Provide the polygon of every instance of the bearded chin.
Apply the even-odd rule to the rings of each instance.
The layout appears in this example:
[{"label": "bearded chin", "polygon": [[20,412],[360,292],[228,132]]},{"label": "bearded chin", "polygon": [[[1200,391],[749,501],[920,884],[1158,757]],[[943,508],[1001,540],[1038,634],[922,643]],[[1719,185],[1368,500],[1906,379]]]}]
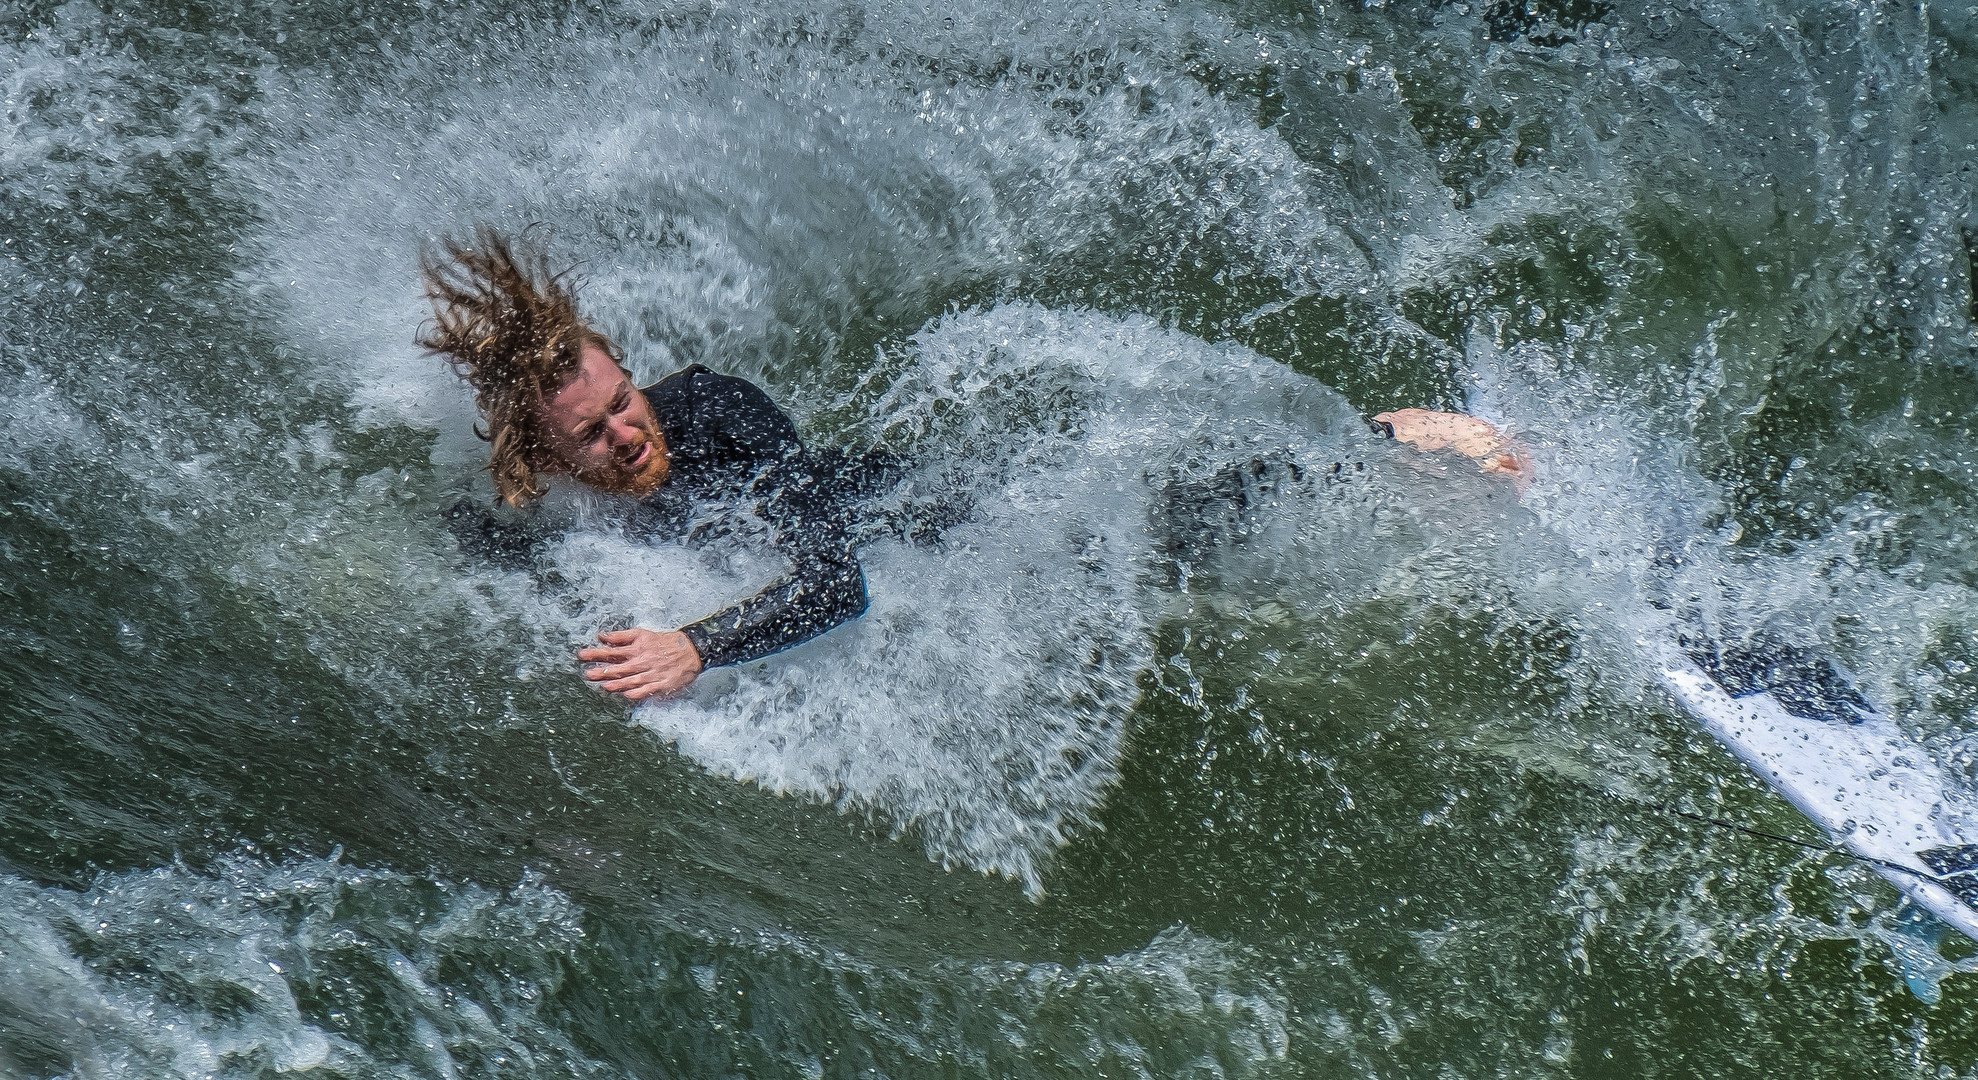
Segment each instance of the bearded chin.
[{"label": "bearded chin", "polygon": [[668,473],[668,460],[664,449],[655,443],[652,458],[644,468],[636,470],[625,467],[616,467],[606,470],[572,471],[573,478],[590,487],[608,494],[642,497],[649,494],[663,483]]}]

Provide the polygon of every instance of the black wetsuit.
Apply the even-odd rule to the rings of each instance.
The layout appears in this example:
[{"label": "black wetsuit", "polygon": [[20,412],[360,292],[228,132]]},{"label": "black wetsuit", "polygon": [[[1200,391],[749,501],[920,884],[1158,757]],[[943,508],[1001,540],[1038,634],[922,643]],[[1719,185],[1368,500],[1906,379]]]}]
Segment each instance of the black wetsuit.
[{"label": "black wetsuit", "polygon": [[846,507],[847,474],[838,461],[807,454],[790,419],[751,382],[694,365],[644,389],[668,448],[669,480],[642,502],[640,515],[648,532],[684,532],[695,500],[753,495],[761,498],[760,511],[776,530],[775,547],[794,564],[788,575],[744,601],[682,628],[708,668],[757,659],[816,636],[862,614],[868,605],[864,579],[853,548]]},{"label": "black wetsuit", "polygon": [[[773,544],[792,564],[791,572],[748,599],[682,628],[708,668],[754,660],[817,636],[863,613],[867,604],[864,577],[854,552],[847,504],[858,487],[871,484],[874,462],[806,452],[790,419],[755,384],[694,365],[643,389],[665,441],[669,458],[669,479],[636,506],[627,527],[640,537],[686,535],[696,501],[751,499],[774,531]],[[466,553],[508,566],[527,565],[546,536],[544,530],[499,523],[487,512],[463,503],[449,511],[449,524]]]}]

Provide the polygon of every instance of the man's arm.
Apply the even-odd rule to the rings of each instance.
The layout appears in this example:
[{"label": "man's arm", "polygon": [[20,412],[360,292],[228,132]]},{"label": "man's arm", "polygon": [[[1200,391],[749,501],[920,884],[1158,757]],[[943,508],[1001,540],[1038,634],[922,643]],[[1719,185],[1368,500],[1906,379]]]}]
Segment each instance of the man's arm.
[{"label": "man's arm", "polygon": [[532,564],[540,548],[550,535],[549,531],[528,522],[503,522],[491,511],[464,498],[454,503],[444,514],[446,526],[454,537],[462,553],[471,559],[486,562],[504,570],[526,569]]},{"label": "man's arm", "polygon": [[814,637],[864,613],[868,603],[862,568],[849,550],[837,551],[829,544],[818,550],[790,552],[796,565],[793,573],[738,604],[681,629],[708,668],[756,660]]},{"label": "man's arm", "polygon": [[810,639],[862,614],[868,605],[865,583],[844,518],[844,511],[827,477],[819,474],[813,461],[802,451],[762,472],[754,486],[770,492],[761,509],[777,530],[776,547],[793,564],[790,573],[747,599],[681,629],[709,668],[750,661]]},{"label": "man's arm", "polygon": [[704,669],[756,660],[819,635],[863,613],[868,605],[864,579],[838,506],[821,479],[804,471],[809,462],[800,457],[765,474],[764,482],[782,481],[764,507],[778,529],[777,547],[793,563],[791,572],[747,599],[673,632],[630,629],[599,634],[603,646],[580,650],[579,660],[600,665],[586,670],[586,678],[634,702],[683,690]]},{"label": "man's arm", "polygon": [[855,559],[815,562],[808,570],[791,574],[740,603],[674,632],[637,629],[599,633],[602,646],[579,650],[580,661],[603,665],[586,670],[585,676],[607,691],[619,693],[634,702],[683,690],[706,668],[742,663],[767,656],[817,636],[862,614],[868,606],[862,572]]}]

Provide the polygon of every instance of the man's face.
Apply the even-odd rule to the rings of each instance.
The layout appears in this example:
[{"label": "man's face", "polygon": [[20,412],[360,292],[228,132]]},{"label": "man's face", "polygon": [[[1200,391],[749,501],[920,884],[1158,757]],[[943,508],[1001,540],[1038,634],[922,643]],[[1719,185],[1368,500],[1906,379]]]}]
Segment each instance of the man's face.
[{"label": "man's face", "polygon": [[639,496],[647,495],[665,481],[668,471],[667,447],[645,397],[603,349],[586,342],[576,377],[546,402],[542,418],[549,448],[576,480],[606,492]]}]

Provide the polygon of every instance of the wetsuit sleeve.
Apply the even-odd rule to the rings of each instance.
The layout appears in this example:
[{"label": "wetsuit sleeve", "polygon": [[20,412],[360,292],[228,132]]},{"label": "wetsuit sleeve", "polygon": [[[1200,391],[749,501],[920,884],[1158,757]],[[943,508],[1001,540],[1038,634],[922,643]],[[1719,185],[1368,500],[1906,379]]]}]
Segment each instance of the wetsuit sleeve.
[{"label": "wetsuit sleeve", "polygon": [[526,569],[533,561],[546,536],[543,530],[521,523],[509,523],[499,520],[493,512],[463,498],[449,508],[444,517],[448,529],[453,535],[462,553],[471,559],[482,561],[506,570]]},{"label": "wetsuit sleeve", "polygon": [[758,659],[810,639],[864,613],[868,603],[861,566],[849,551],[831,550],[836,545],[821,545],[805,550],[785,550],[795,565],[792,573],[740,603],[681,629],[699,652],[705,666],[711,668]]},{"label": "wetsuit sleeve", "polygon": [[761,508],[776,530],[776,547],[793,565],[790,573],[748,599],[682,629],[709,668],[755,660],[817,636],[863,613],[867,605],[865,583],[844,518],[844,509],[827,480],[804,451],[792,423],[761,390],[744,380],[709,375],[709,399],[732,458],[753,462],[760,468],[752,489],[767,494]]}]

